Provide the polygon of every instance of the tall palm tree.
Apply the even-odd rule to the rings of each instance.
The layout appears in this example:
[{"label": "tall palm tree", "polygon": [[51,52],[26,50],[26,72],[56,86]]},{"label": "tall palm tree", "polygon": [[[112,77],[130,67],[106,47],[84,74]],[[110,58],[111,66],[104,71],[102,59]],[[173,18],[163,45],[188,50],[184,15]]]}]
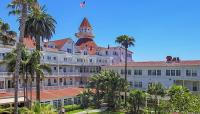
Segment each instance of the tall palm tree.
[{"label": "tall palm tree", "polygon": [[[125,79],[127,82],[127,53],[128,47],[136,45],[135,44],[135,39],[134,38],[127,35],[120,35],[122,36],[118,36],[115,41],[117,43],[121,44],[122,47],[125,48]],[[125,107],[127,103],[127,101],[126,103],[127,99],[127,93],[125,90]]]},{"label": "tall palm tree", "polygon": [[4,45],[4,46],[9,44],[14,45],[15,39],[16,35],[17,36],[16,32],[10,30],[10,27],[8,23],[4,23],[0,18],[0,40],[2,40]]},{"label": "tall palm tree", "polygon": [[30,7],[38,1],[36,0],[12,0],[12,2],[7,6],[13,10],[9,12],[9,14],[20,15],[19,18],[20,22],[19,20],[19,26],[20,24],[19,29],[20,33],[19,38],[19,42],[17,44],[17,58],[15,68],[14,78],[15,84],[15,100],[14,107],[15,105],[14,112],[16,114],[18,114],[18,85],[19,79],[18,81],[19,77],[19,70],[21,55],[21,44],[22,46],[25,31],[25,27],[27,16],[28,11],[28,7]]},{"label": "tall palm tree", "polygon": [[[36,44],[36,50],[40,51],[41,49],[41,42],[39,41],[43,40],[42,41],[46,39],[47,40],[49,40],[55,32],[55,27],[56,21],[53,19],[54,18],[45,12],[44,7],[39,9],[32,8],[32,12],[30,16],[29,14],[27,21],[26,22],[25,32],[27,36],[32,36],[30,37],[35,38]],[[40,101],[40,76],[36,71],[36,99],[39,103]],[[40,64],[40,56],[38,56],[37,63]]]},{"label": "tall palm tree", "polygon": [[44,76],[45,78],[45,74],[44,70],[45,71],[50,74],[52,72],[51,67],[47,64],[38,64],[38,55],[39,57],[41,53],[38,51],[36,50],[32,52],[28,63],[27,66],[27,70],[30,75],[29,81],[30,83],[30,96],[31,94],[30,98],[30,102],[31,100],[30,105],[32,101],[32,79],[34,79],[35,74],[39,74],[43,80]]}]

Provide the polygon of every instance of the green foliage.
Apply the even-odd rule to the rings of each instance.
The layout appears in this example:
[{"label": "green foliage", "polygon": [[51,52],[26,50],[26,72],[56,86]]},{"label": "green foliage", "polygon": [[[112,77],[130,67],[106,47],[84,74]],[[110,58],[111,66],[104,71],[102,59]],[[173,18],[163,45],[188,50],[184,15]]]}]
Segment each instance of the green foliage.
[{"label": "green foliage", "polygon": [[90,104],[92,101],[92,96],[93,94],[91,90],[89,89],[87,89],[85,90],[78,95],[81,99],[81,106],[84,108],[88,108]]},{"label": "green foliage", "polygon": [[20,114],[57,114],[56,109],[54,109],[52,105],[41,104],[37,102],[34,102],[31,108],[32,109],[22,108],[18,111],[20,111]]},{"label": "green foliage", "polygon": [[128,102],[129,106],[128,104],[130,112],[135,114],[139,114],[140,112],[139,113],[141,106],[142,108],[145,104],[146,96],[145,92],[144,92],[140,90],[131,90],[129,93]]},{"label": "green foliage", "polygon": [[111,109],[115,109],[120,106],[118,105],[121,104],[121,93],[128,89],[128,82],[124,80],[126,79],[121,78],[119,74],[112,71],[101,71],[99,74],[95,75],[91,78],[89,83],[90,87],[96,89],[95,96],[95,97],[98,97],[93,99],[99,100],[96,102],[99,103],[103,100],[103,102],[104,102],[108,103],[108,107]]},{"label": "green foliage", "polygon": [[124,48],[128,48],[128,47],[136,45],[133,43],[135,43],[135,39],[134,38],[127,35],[120,35],[122,36],[118,36],[115,41],[117,43],[121,44]]},{"label": "green foliage", "polygon": [[178,110],[180,112],[188,112],[191,106],[190,103],[191,99],[192,100],[191,98],[192,96],[188,89],[182,86],[178,86],[174,85],[169,89],[168,95],[169,93],[170,99],[169,101],[171,105],[171,109],[172,111],[176,111]]},{"label": "green foliage", "polygon": [[2,40],[4,45],[14,45],[15,39],[15,38],[17,35],[17,33],[13,31],[10,30],[10,27],[8,23],[4,23],[0,18],[0,40]]},{"label": "green foliage", "polygon": [[77,105],[75,104],[73,105],[68,105],[64,106],[66,112],[72,111],[75,110],[82,109],[81,105]]},{"label": "green foliage", "polygon": [[56,22],[51,15],[48,14],[44,8],[46,7],[40,7],[36,9],[34,8],[32,8],[30,15],[29,14],[28,18],[26,22],[25,33],[28,36],[30,36],[36,39],[36,43],[39,43],[41,38],[42,38],[42,40],[46,39],[49,40],[55,32],[55,26]]},{"label": "green foliage", "polygon": [[156,114],[158,109],[159,109],[158,96],[162,98],[166,94],[165,89],[161,83],[153,83],[149,84],[148,88],[147,93],[150,94],[150,97],[152,101],[152,103],[151,107],[155,108],[154,109],[155,114]]}]

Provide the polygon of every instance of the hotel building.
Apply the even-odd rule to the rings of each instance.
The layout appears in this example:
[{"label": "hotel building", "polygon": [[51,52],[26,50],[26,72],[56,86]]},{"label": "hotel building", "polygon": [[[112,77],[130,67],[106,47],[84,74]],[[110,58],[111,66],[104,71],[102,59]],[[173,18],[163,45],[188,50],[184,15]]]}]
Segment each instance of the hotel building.
[{"label": "hotel building", "polygon": [[[77,33],[74,34],[78,39],[76,42],[69,38],[65,38],[41,43],[42,54],[41,59],[41,64],[48,64],[51,66],[52,72],[51,74],[45,73],[45,78],[41,82],[41,102],[46,103],[50,103],[55,106],[59,106],[62,104],[71,104],[80,102],[80,98],[75,96],[81,93],[89,78],[96,73],[103,69],[112,70],[119,73],[124,76],[125,49],[119,46],[113,47],[110,46],[106,47],[102,47],[97,45],[94,40],[93,29],[89,22],[88,22],[87,18],[84,18],[79,28]],[[167,60],[162,61],[140,62],[134,62],[132,59],[133,52],[128,51],[128,80],[131,84],[133,88],[137,88],[139,89],[146,90],[149,83],[160,82],[167,88],[174,84],[182,85],[188,87],[192,91],[200,91],[200,60],[193,60],[185,61],[178,58],[167,57]],[[13,102],[14,89],[13,84],[13,72],[7,72],[6,65],[0,65],[0,104],[5,104]],[[15,42],[12,41],[8,44],[5,45],[0,39],[0,61],[2,61],[6,54],[12,51],[15,47]],[[30,51],[35,49],[35,42],[33,38],[24,38],[23,42]],[[23,101],[23,80],[19,78],[19,90],[22,92],[19,92],[20,96],[19,101]],[[35,88],[35,79],[33,79],[33,88]],[[32,94],[35,100],[35,89]]]}]

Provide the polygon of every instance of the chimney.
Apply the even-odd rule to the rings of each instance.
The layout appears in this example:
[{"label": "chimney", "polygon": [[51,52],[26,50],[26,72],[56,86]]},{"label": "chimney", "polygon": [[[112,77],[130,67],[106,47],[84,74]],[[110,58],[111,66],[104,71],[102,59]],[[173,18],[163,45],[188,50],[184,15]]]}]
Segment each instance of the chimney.
[{"label": "chimney", "polygon": [[166,58],[166,62],[171,62],[172,60],[172,56],[167,56]]},{"label": "chimney", "polygon": [[110,49],[109,43],[108,45],[108,49]]}]

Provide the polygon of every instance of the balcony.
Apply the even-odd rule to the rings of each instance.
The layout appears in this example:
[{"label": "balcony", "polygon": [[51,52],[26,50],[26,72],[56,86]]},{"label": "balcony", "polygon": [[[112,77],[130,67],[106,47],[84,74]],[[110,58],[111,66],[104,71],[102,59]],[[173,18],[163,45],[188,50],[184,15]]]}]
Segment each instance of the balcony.
[{"label": "balcony", "polygon": [[0,77],[12,77],[13,75],[13,73],[11,72],[0,72]]}]

